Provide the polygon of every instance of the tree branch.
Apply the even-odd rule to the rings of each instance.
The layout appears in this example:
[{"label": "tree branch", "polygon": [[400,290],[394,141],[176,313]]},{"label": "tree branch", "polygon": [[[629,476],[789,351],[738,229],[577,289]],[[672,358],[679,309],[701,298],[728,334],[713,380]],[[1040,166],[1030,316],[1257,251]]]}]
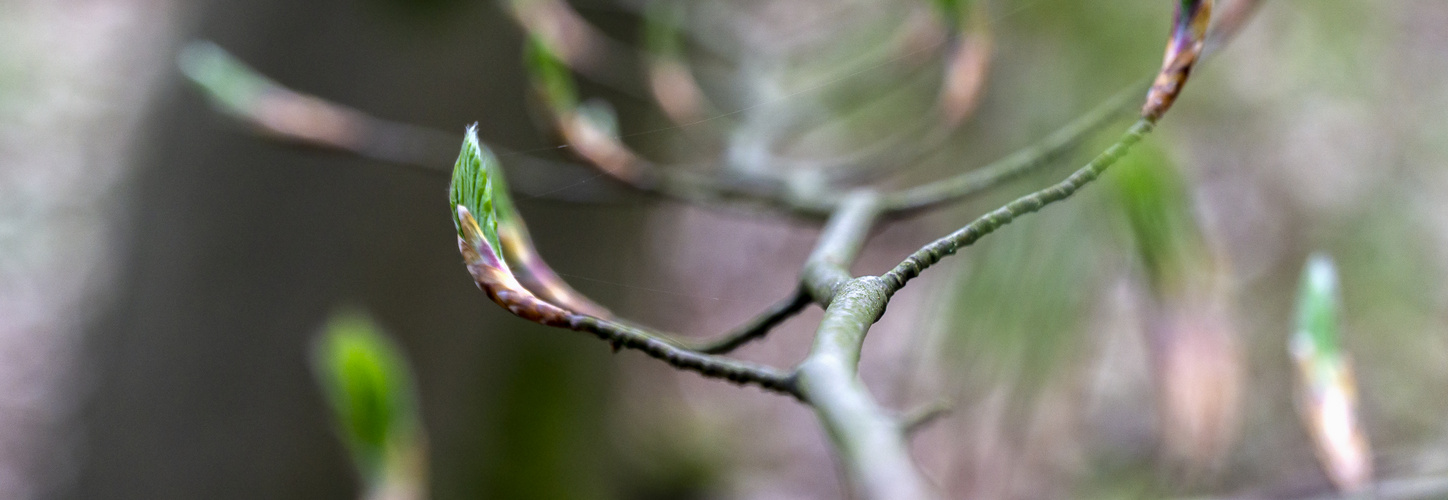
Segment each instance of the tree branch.
[{"label": "tree branch", "polygon": [[815,250],[808,259],[801,277],[803,286],[815,300],[827,306],[810,353],[796,370],[796,388],[801,398],[810,402],[833,443],[849,484],[859,498],[875,500],[904,500],[934,498],[933,490],[910,456],[901,425],[874,401],[858,376],[857,367],[866,334],[885,309],[889,294],[882,281],[874,277],[852,278],[849,267],[864,244],[880,213],[879,197],[870,190],[847,194],[824,229]]},{"label": "tree branch", "polygon": [[936,494],[910,455],[900,423],[874,402],[858,375],[857,367],[864,339],[871,326],[883,313],[891,292],[877,276],[851,279],[839,288],[826,311],[811,352],[797,369],[797,388],[804,399],[810,401],[833,443],[849,484],[858,498],[876,500],[907,500],[936,498]]},{"label": "tree branch", "polygon": [[1089,135],[1122,116],[1136,104],[1140,93],[1147,86],[1144,81],[1130,85],[1087,113],[1038,142],[985,166],[945,179],[885,195],[884,208],[891,216],[904,216],[959,201],[1049,165],[1084,142]]},{"label": "tree branch", "polygon": [[788,318],[797,314],[812,302],[812,297],[802,288],[798,288],[791,296],[779,302],[746,323],[712,341],[693,345],[688,349],[707,354],[725,354],[747,343],[765,336],[768,332]]},{"label": "tree branch", "polygon": [[[1271,488],[1263,488],[1253,492],[1216,497],[1194,497],[1189,500],[1253,500],[1267,498],[1294,498],[1302,500],[1357,500],[1369,498],[1376,500],[1421,500],[1445,498],[1448,494],[1448,476],[1440,475],[1392,479],[1386,479],[1370,484],[1366,491],[1356,494],[1330,493],[1306,493],[1298,492],[1284,495],[1281,491],[1274,492]],[[1323,484],[1322,490],[1332,489],[1330,485]]]},{"label": "tree branch", "polygon": [[[294,90],[274,81],[237,59],[224,49],[208,41],[193,41],[186,46],[178,58],[178,64],[187,77],[226,115],[254,129],[265,137],[292,145],[352,155],[401,167],[431,175],[448,176],[461,135],[426,127],[382,119],[344,105]],[[580,173],[589,171],[587,166],[548,160],[497,147],[493,147],[513,164],[513,186],[527,196],[579,203],[595,203],[617,201],[619,193],[593,186],[583,195],[568,182],[559,180],[559,174],[571,170]]]},{"label": "tree branch", "polygon": [[824,228],[817,246],[806,261],[801,274],[801,284],[818,304],[828,306],[839,287],[853,278],[849,268],[868,236],[880,213],[879,196],[871,191],[857,191],[845,197]]},{"label": "tree branch", "polygon": [[1086,165],[1059,183],[1021,198],[982,216],[963,228],[928,245],[914,253],[886,274],[881,276],[891,294],[904,287],[907,282],[917,276],[924,270],[947,256],[954,254],[959,248],[971,245],[980,238],[1019,217],[1039,210],[1047,205],[1068,198],[1082,187],[1096,179],[1103,171],[1123,156],[1130,148],[1152,130],[1155,125],[1143,118],[1134,125],[1114,144]]},{"label": "tree branch", "polygon": [[569,315],[566,325],[559,325],[578,331],[591,333],[608,342],[617,350],[624,348],[635,349],[678,368],[699,373],[707,377],[725,379],[742,385],[754,384],[768,390],[804,398],[796,389],[793,375],[774,368],[708,354],[688,349],[659,335],[639,328],[585,315]]}]

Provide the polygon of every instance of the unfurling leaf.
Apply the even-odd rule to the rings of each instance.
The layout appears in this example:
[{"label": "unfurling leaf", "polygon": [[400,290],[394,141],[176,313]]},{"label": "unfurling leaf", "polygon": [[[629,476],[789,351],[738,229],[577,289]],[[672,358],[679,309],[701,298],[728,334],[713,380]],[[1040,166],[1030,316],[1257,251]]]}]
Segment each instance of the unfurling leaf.
[{"label": "unfurling leaf", "polygon": [[584,313],[598,316],[607,315],[607,311],[571,289],[538,256],[524,224],[511,202],[501,169],[495,157],[482,145],[477,136],[476,125],[468,128],[459,157],[454,167],[450,198],[460,251],[475,282],[492,300],[520,317],[545,324],[558,324],[565,321],[570,313]]},{"label": "unfurling leaf", "polygon": [[1168,111],[1180,93],[1188,78],[1193,67],[1201,54],[1211,16],[1212,0],[1180,0],[1174,19],[1173,31],[1167,45],[1163,65],[1149,92],[1141,113],[1142,117],[1148,121],[1155,123]]},{"label": "unfurling leaf", "polygon": [[422,498],[425,449],[412,375],[398,348],[384,336],[372,321],[360,313],[343,312],[332,316],[313,349],[313,369],[331,408],[342,437],[352,454],[354,462],[367,488],[403,494],[392,498]]},{"label": "unfurling leaf", "polygon": [[494,260],[501,262],[502,258],[498,234],[498,212],[495,206],[495,198],[505,195],[506,188],[499,186],[497,160],[479,141],[475,125],[467,128],[462,148],[454,166],[449,193],[454,222],[458,235],[471,244],[487,243],[488,251]]},{"label": "unfurling leaf", "polygon": [[608,317],[612,314],[605,308],[591,301],[568,285],[546,263],[536,250],[525,223],[512,202],[502,168],[498,167],[495,160],[488,156],[495,168],[488,169],[489,182],[496,186],[491,192],[498,240],[504,261],[518,282],[530,292],[546,301],[569,311],[600,317]]},{"label": "unfurling leaf", "polygon": [[1314,440],[1318,456],[1329,478],[1343,492],[1359,492],[1370,483],[1372,476],[1371,452],[1364,430],[1358,417],[1356,383],[1350,360],[1339,341],[1339,296],[1337,272],[1330,258],[1319,254],[1308,258],[1298,298],[1295,330],[1288,347],[1298,370],[1298,408]]}]

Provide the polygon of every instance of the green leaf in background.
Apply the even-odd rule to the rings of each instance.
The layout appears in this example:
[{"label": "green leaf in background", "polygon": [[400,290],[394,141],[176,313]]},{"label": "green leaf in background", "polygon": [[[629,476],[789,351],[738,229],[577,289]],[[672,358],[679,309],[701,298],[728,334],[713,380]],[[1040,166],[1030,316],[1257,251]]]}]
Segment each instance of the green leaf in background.
[{"label": "green leaf in background", "polygon": [[655,57],[662,57],[676,59],[683,56],[682,38],[679,32],[679,25],[682,19],[684,11],[684,4],[677,2],[655,0],[649,3],[644,13],[644,48]]},{"label": "green leaf in background", "polygon": [[943,20],[952,32],[959,31],[969,16],[974,2],[971,0],[935,0],[935,4]]},{"label": "green leaf in background", "polygon": [[1356,381],[1352,364],[1339,339],[1340,293],[1336,267],[1330,258],[1322,254],[1313,254],[1306,264],[1298,297],[1295,331],[1290,341],[1289,350],[1298,368],[1298,409],[1314,441],[1318,457],[1325,472],[1340,491],[1347,493],[1362,491],[1372,482],[1372,452],[1358,412]]},{"label": "green leaf in background", "polygon": [[398,476],[411,477],[418,472],[413,469],[421,458],[422,439],[412,376],[399,350],[368,317],[354,311],[345,311],[333,315],[315,346],[313,356],[314,372],[329,403],[343,439],[352,453],[354,462],[366,483],[372,485],[397,482]]},{"label": "green leaf in background", "polygon": [[1136,242],[1153,289],[1160,293],[1180,285],[1181,274],[1203,250],[1200,230],[1196,225],[1185,180],[1176,168],[1165,151],[1153,141],[1144,141],[1114,168],[1113,183]]},{"label": "green leaf in background", "polygon": [[247,115],[253,112],[264,94],[278,86],[215,44],[207,41],[197,41],[189,44],[182,49],[178,57],[178,64],[184,74],[207,93],[214,103],[228,113],[239,115]]},{"label": "green leaf in background", "polygon": [[1341,356],[1338,335],[1339,288],[1336,268],[1330,257],[1319,253],[1310,256],[1304,270],[1297,303],[1296,328],[1292,341],[1293,351],[1309,356],[1326,359]]},{"label": "green leaf in background", "polygon": [[497,227],[499,216],[497,202],[501,197],[507,207],[506,187],[502,186],[496,159],[479,141],[475,125],[468,127],[460,153],[454,167],[449,193],[454,222],[458,235],[467,238],[469,233],[458,209],[462,206],[476,220],[477,228],[488,243],[495,259],[502,260]]},{"label": "green leaf in background", "polygon": [[577,91],[570,71],[554,50],[543,40],[537,37],[531,37],[525,45],[525,66],[535,87],[544,99],[546,104],[555,115],[571,111],[578,103]]}]

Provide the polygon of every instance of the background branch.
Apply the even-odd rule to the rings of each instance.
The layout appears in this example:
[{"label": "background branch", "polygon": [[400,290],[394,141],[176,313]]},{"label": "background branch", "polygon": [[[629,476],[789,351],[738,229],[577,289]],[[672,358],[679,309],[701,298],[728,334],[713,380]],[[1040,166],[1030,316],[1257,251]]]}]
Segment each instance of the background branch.
[{"label": "background branch", "polygon": [[[226,115],[251,127],[265,137],[297,146],[347,154],[402,167],[425,174],[448,176],[462,135],[427,127],[385,120],[346,106],[294,90],[276,82],[237,59],[224,49],[208,41],[192,41],[184,48],[178,58],[178,65],[191,81]],[[546,159],[491,145],[512,166],[512,186],[528,197],[579,203],[610,203],[620,201],[621,193],[603,183],[583,184],[590,169],[585,166]]]}]

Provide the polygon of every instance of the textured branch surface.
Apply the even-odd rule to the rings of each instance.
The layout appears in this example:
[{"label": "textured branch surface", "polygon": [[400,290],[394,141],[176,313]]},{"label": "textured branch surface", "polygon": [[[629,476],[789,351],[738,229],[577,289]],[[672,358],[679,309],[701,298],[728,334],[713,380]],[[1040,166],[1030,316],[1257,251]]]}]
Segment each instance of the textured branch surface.
[{"label": "textured branch surface", "polygon": [[886,285],[876,277],[852,279],[842,286],[827,309],[811,352],[798,369],[797,387],[802,396],[813,404],[816,413],[834,444],[852,490],[859,498],[903,500],[936,498],[936,494],[909,454],[902,425],[874,402],[858,375],[857,367],[864,339],[871,325],[883,314],[890,293]]},{"label": "textured branch surface", "polygon": [[615,349],[625,348],[638,350],[652,357],[662,360],[675,367],[699,373],[707,377],[724,379],[741,384],[753,384],[772,391],[799,396],[792,375],[774,368],[690,350],[644,330],[638,328],[584,315],[571,315],[564,326],[574,330],[592,333],[613,345]]},{"label": "textured branch surface", "polygon": [[837,289],[854,276],[848,270],[878,219],[880,207],[878,194],[868,191],[858,191],[847,196],[823,229],[815,249],[805,263],[801,276],[802,285],[818,304],[829,306]]}]

